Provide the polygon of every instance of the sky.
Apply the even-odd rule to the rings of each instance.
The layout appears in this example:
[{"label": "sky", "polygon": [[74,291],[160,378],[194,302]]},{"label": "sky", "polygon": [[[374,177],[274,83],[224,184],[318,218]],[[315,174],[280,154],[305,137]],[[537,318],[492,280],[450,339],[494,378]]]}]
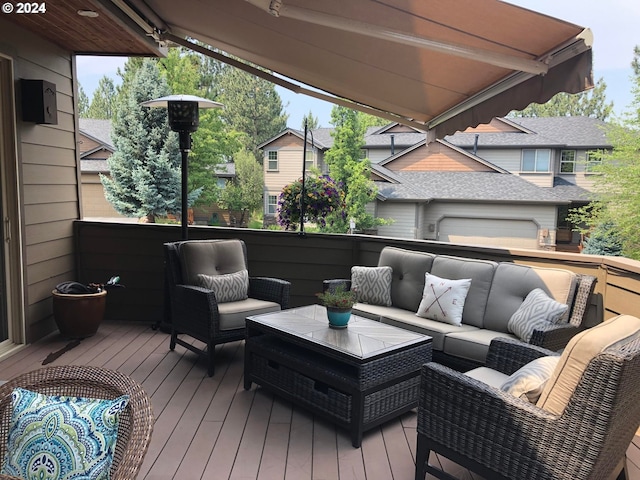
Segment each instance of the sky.
[{"label": "sky", "polygon": [[[606,91],[607,100],[614,103],[614,114],[619,116],[629,109],[632,99],[631,65],[634,47],[640,44],[640,3],[636,0],[512,0],[508,2],[592,29],[594,37],[593,56],[594,82],[603,79],[607,86]],[[333,104],[289,91],[280,87],[276,87],[286,112],[289,116],[288,127],[300,129],[303,116],[310,112],[318,118],[320,127],[330,127],[330,115]],[[78,78],[86,94],[91,98],[100,78],[105,74],[118,84],[120,80],[116,73],[118,68],[124,65],[126,57],[86,57],[78,56],[77,64]]]}]

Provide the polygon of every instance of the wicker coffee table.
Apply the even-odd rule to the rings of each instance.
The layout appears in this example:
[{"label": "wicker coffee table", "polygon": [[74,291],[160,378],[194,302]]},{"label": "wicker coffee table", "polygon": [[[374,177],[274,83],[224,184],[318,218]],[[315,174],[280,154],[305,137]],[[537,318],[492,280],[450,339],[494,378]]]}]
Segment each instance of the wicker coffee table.
[{"label": "wicker coffee table", "polygon": [[346,329],[329,329],[325,308],[319,304],[248,317],[244,372],[244,388],[248,390],[255,383],[339,425],[349,429],[354,447],[361,446],[363,432],[416,407],[418,402],[421,364],[431,360],[431,337],[353,315]]}]

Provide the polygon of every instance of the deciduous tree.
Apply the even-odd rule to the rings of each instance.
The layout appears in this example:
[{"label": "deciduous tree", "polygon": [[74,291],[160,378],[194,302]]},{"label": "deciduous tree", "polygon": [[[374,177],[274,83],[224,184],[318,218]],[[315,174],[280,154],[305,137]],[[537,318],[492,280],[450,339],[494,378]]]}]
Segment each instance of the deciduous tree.
[{"label": "deciduous tree", "polygon": [[264,185],[262,168],[253,155],[245,149],[234,155],[235,171],[236,175],[234,179],[227,183],[220,196],[220,205],[226,208],[230,211],[241,211],[241,217],[238,225],[242,225],[247,221],[250,214],[260,208],[262,204],[263,185]]}]

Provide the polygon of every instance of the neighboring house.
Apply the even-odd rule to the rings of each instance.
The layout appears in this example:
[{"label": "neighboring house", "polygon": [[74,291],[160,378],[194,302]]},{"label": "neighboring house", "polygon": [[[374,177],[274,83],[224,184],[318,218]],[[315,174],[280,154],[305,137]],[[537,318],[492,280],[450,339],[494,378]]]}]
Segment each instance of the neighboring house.
[{"label": "neighboring house", "polygon": [[[378,227],[378,233],[387,236],[512,247],[575,250],[581,238],[565,220],[568,209],[588,204],[593,183],[592,168],[596,161],[593,152],[610,149],[611,145],[607,142],[603,122],[588,117],[559,117],[555,118],[497,118],[491,122],[428,144],[424,133],[405,126],[394,124],[369,129],[365,136],[364,155],[371,159],[373,178],[379,190],[378,199],[369,209],[378,217],[394,219],[394,223]],[[300,177],[303,139],[300,132],[289,129],[260,146],[265,153],[265,194],[270,198],[265,203],[265,213],[274,214],[278,195],[283,186]],[[331,129],[319,129],[312,132],[315,138],[316,159],[324,159],[324,153],[332,144]],[[318,166],[326,169],[320,160]]]},{"label": "neighboring house", "polygon": [[[126,218],[118,213],[106,199],[99,174],[110,175],[107,160],[115,150],[110,134],[111,130],[111,120],[79,118],[79,147],[81,175],[82,209],[84,218]],[[193,221],[197,224],[234,225],[237,214],[220,208],[216,205],[205,207],[197,207],[193,209]],[[224,188],[227,182],[235,177],[235,166],[232,162],[216,166],[215,175],[218,179],[218,186]]]},{"label": "neighboring house", "polygon": [[124,216],[118,213],[106,199],[100,178],[100,174],[109,175],[107,160],[115,150],[110,134],[111,130],[111,120],[79,118],[78,147],[80,157],[81,177],[82,212],[84,218],[104,217],[109,218],[124,218]]}]

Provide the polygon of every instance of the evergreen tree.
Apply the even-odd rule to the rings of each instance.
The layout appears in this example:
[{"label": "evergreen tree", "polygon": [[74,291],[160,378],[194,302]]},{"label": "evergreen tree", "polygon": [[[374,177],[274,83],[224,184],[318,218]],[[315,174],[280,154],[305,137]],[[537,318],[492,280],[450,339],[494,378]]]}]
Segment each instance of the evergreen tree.
[{"label": "evergreen tree", "polygon": [[81,84],[78,82],[78,113],[79,117],[83,118],[87,118],[87,113],[89,106],[89,100]]},{"label": "evergreen tree", "polygon": [[261,143],[282,131],[286,126],[288,115],[284,113],[281,99],[272,83],[231,66],[225,66],[220,76],[220,102],[225,105],[222,114],[223,118],[234,130],[243,133],[243,143],[245,148],[254,154],[255,158],[262,162],[257,146]]},{"label": "evergreen tree", "polygon": [[[118,101],[112,124],[112,136],[116,150],[108,160],[111,177],[101,175],[106,198],[120,214],[138,217],[146,216],[148,221],[153,222],[156,216],[163,216],[169,213],[178,213],[181,209],[181,176],[177,134],[169,130],[166,109],[142,107],[140,103],[151,99],[168,95],[170,92],[165,80],[161,77],[155,63],[151,60],[145,59],[133,75],[128,76],[122,90],[123,95]],[[190,196],[192,201],[197,192]]]},{"label": "evergreen tree", "polygon": [[585,246],[582,253],[586,254],[590,254],[614,256],[622,256],[622,242],[616,228],[611,223],[607,222],[597,226],[585,240]]},{"label": "evergreen tree", "polygon": [[598,80],[593,89],[576,94],[571,94],[562,92],[557,94],[544,104],[539,104],[533,103],[521,111],[510,112],[510,116],[517,117],[545,117],[568,116],[584,116],[597,118],[605,122],[612,113],[614,104],[606,101],[606,84],[602,78]]},{"label": "evergreen tree", "polygon": [[107,76],[103,76],[99,81],[98,86],[94,93],[89,107],[87,111],[87,118],[102,119],[111,119],[113,115],[116,98],[116,89],[113,80]]},{"label": "evergreen tree", "polygon": [[301,123],[301,130],[303,131],[306,125],[308,130],[314,130],[318,128],[319,128],[319,123],[318,118],[313,115],[311,111],[309,111],[309,113],[304,116]]},{"label": "evergreen tree", "polygon": [[264,182],[262,168],[251,153],[243,149],[234,156],[235,169],[236,175],[235,179],[228,183],[223,190],[220,199],[219,204],[230,211],[241,211],[241,217],[239,220],[239,225],[243,225],[247,221],[250,214],[262,206],[262,195]]}]

